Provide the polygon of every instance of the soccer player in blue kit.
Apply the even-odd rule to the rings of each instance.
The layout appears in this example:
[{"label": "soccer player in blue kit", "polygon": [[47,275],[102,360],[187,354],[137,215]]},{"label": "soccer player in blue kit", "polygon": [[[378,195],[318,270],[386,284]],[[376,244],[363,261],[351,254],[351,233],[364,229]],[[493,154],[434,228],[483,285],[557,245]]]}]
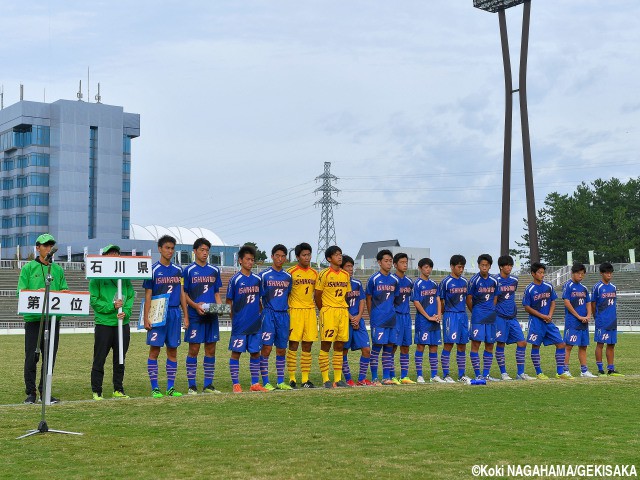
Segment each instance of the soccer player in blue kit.
[{"label": "soccer player in blue kit", "polygon": [[[471,313],[471,327],[470,332],[471,346],[470,357],[476,378],[480,380],[484,379],[488,381],[499,381],[489,375],[493,359],[493,351],[496,338],[496,321],[495,298],[497,291],[498,283],[497,279],[488,273],[494,260],[489,254],[482,254],[477,258],[479,271],[469,281],[466,300],[467,306]],[[486,345],[483,354],[483,370],[481,374],[480,365],[479,349],[482,342]]]},{"label": "soccer player in blue kit", "polygon": [[470,384],[472,380],[465,375],[466,365],[466,345],[468,341],[468,318],[465,310],[468,282],[462,275],[467,261],[464,256],[457,254],[451,257],[450,262],[451,273],[440,282],[438,290],[438,295],[442,303],[443,315],[443,339],[444,345],[441,355],[441,362],[445,383],[455,383],[449,374],[450,353],[454,344],[457,344],[456,358],[458,369],[459,382]]},{"label": "soccer player in blue kit", "polygon": [[532,344],[531,357],[538,379],[545,380],[549,378],[542,372],[540,358],[540,347],[543,343],[545,346],[554,344],[556,348],[555,356],[557,371],[556,378],[565,379],[573,379],[573,377],[566,375],[564,371],[565,345],[558,328],[552,321],[557,295],[551,284],[544,281],[546,266],[538,262],[533,262],[530,268],[533,281],[525,290],[522,302],[525,310],[529,315],[527,342]]},{"label": "soccer player in blue kit", "polygon": [[[369,335],[363,317],[366,300],[366,297],[363,285],[359,280],[353,277],[354,269],[354,260],[349,256],[343,254],[342,267],[350,276],[351,290],[345,294],[345,299],[348,306],[350,326],[349,327],[349,340],[344,344],[343,351],[343,372],[347,385],[352,386],[370,386],[373,384],[366,377],[370,361],[370,346]],[[352,381],[348,360],[348,351],[362,350],[359,365],[359,372],[357,382]]]},{"label": "soccer player in blue kit", "polygon": [[232,328],[229,345],[231,356],[229,364],[234,393],[241,393],[242,389],[239,380],[239,360],[242,352],[247,352],[251,355],[249,361],[251,381],[250,391],[264,392],[268,391],[259,383],[260,369],[261,329],[260,301],[262,293],[261,287],[262,279],[251,271],[255,263],[256,249],[249,245],[244,245],[239,249],[238,258],[241,269],[229,281],[226,297],[226,303],[231,306],[231,314]]},{"label": "soccer player in blue kit", "polygon": [[[147,343],[150,347],[147,367],[152,389],[152,398],[159,398],[163,397],[158,385],[158,364],[157,359],[162,346],[166,346],[167,359],[166,364],[167,386],[166,395],[176,397],[183,395],[175,390],[174,386],[177,369],[177,348],[180,344],[182,321],[181,309],[186,324],[188,325],[187,306],[182,287],[182,269],[171,262],[174,254],[176,242],[175,238],[165,234],[158,241],[158,249],[160,253],[160,260],[152,265],[152,279],[144,280],[143,285],[145,292],[145,302],[143,314],[145,328],[147,332]],[[163,326],[153,327],[148,319],[152,296],[169,294],[166,322]]]},{"label": "soccer player in blue kit", "polygon": [[[262,348],[260,360],[260,368],[264,389],[271,391],[276,389],[283,390],[293,390],[284,380],[286,353],[289,337],[290,323],[288,301],[292,285],[292,276],[282,268],[287,258],[287,249],[283,244],[278,244],[273,247],[271,252],[272,266],[259,274],[261,279],[262,299],[262,329],[261,334]],[[269,356],[275,343],[276,349],[276,370],[277,380],[275,388],[269,381]]]},{"label": "soccer player in blue kit", "polygon": [[613,267],[611,263],[607,262],[603,262],[599,268],[601,275],[601,280],[594,285],[591,298],[592,302],[592,309],[595,319],[595,331],[594,340],[596,343],[595,356],[599,374],[604,375],[605,372],[603,368],[602,355],[604,345],[606,343],[607,375],[612,376],[624,376],[615,369],[614,358],[615,346],[617,342],[617,314],[616,310],[617,296],[617,288],[611,281],[613,273]]},{"label": "soccer player in blue kit", "polygon": [[211,304],[222,304],[219,291],[222,286],[221,277],[219,268],[208,263],[211,244],[206,238],[198,238],[193,245],[195,261],[184,270],[184,289],[186,301],[188,305],[188,322],[185,326],[185,332],[184,341],[189,343],[189,348],[186,360],[186,369],[188,384],[188,394],[193,395],[198,394],[196,380],[198,357],[201,344],[205,344],[205,352],[203,362],[204,376],[203,393],[220,393],[214,386],[216,345],[219,340],[219,323],[217,314],[210,313],[203,308]]},{"label": "soccer player in blue kit", "polygon": [[[391,274],[397,279],[399,287],[399,293],[394,302],[396,317],[396,337],[397,341],[393,348],[391,378],[394,384],[414,384],[416,383],[408,377],[409,365],[409,348],[412,344],[412,323],[410,313],[411,294],[413,287],[413,282],[406,274],[408,267],[408,255],[405,253],[397,253],[392,260],[395,267],[395,273]],[[400,380],[397,379],[395,373],[395,353],[398,346],[400,347],[400,361],[401,371]]]},{"label": "soccer player in blue kit", "polygon": [[[370,318],[371,336],[373,346],[371,351],[370,368],[374,385],[394,385],[390,375],[392,366],[393,356],[392,358],[393,347],[396,343],[396,316],[394,304],[395,299],[399,294],[399,288],[397,280],[390,274],[394,257],[389,249],[382,249],[376,255],[380,270],[369,278],[366,289],[366,303]],[[378,378],[378,359],[382,349],[383,379],[381,383]]]},{"label": "soccer player in blue kit", "polygon": [[588,370],[587,363],[587,346],[590,344],[588,324],[591,317],[591,309],[590,294],[587,288],[581,283],[586,273],[586,268],[584,264],[576,263],[571,267],[571,279],[567,281],[563,287],[563,298],[565,309],[565,320],[564,339],[566,346],[564,369],[565,374],[571,375],[569,367],[571,351],[573,346],[578,346],[578,357],[581,367],[581,377],[585,377],[592,378],[597,377]]},{"label": "soccer player in blue kit", "polygon": [[420,278],[415,282],[411,298],[416,309],[415,324],[415,340],[416,346],[415,361],[417,376],[417,383],[426,383],[423,376],[423,358],[425,346],[429,346],[429,361],[431,373],[430,378],[430,383],[444,383],[443,379],[437,375],[438,365],[438,358],[437,354],[438,346],[442,344],[441,321],[441,303],[438,298],[437,293],[438,285],[429,278],[433,267],[433,261],[429,258],[423,258],[418,263]]},{"label": "soccer player in blue kit", "polygon": [[497,343],[495,352],[496,360],[500,369],[502,380],[512,380],[506,370],[504,349],[506,344],[517,343],[515,353],[517,370],[516,380],[535,380],[525,373],[525,363],[526,343],[522,328],[517,318],[517,308],[515,300],[515,296],[518,286],[518,278],[511,274],[514,263],[513,257],[506,255],[498,257],[498,263],[500,274],[496,276],[498,283],[498,288],[495,299],[496,303],[496,339]]}]

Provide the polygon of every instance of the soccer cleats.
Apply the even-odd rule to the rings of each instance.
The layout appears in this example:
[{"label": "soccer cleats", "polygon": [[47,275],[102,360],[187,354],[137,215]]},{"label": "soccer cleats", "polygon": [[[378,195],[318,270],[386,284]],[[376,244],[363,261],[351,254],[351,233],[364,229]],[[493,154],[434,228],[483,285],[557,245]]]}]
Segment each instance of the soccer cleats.
[{"label": "soccer cleats", "polygon": [[35,404],[36,402],[36,395],[35,393],[31,393],[25,398],[24,403],[25,404]]},{"label": "soccer cleats", "polygon": [[424,376],[418,376],[416,382],[416,383],[420,384],[424,384],[426,383],[423,377]]},{"label": "soccer cleats", "polygon": [[346,380],[346,384],[350,387],[355,387],[356,385],[356,383],[351,379],[347,381]]},{"label": "soccer cleats", "polygon": [[504,381],[509,381],[513,380],[513,378],[509,376],[509,374],[505,372],[501,374],[501,379]]},{"label": "soccer cleats", "polygon": [[351,388],[351,385],[347,385],[349,384],[343,380],[341,380],[339,381],[334,383],[333,386],[335,388]]},{"label": "soccer cleats", "polygon": [[392,377],[391,380],[392,381],[394,385],[401,385],[400,379],[399,381],[396,377]]},{"label": "soccer cleats", "polygon": [[356,386],[367,387],[374,386],[374,383],[368,380],[369,379],[365,379],[361,381],[357,381]]},{"label": "soccer cleats", "polygon": [[179,392],[174,389],[174,387],[172,387],[166,391],[165,395],[169,397],[181,397],[182,395],[183,394]]},{"label": "soccer cleats", "polygon": [[284,382],[283,382],[276,385],[276,389],[281,390],[292,390],[296,387],[292,387]]},{"label": "soccer cleats", "polygon": [[274,391],[276,389],[272,384],[268,383],[266,384],[264,384],[264,389],[267,391]]},{"label": "soccer cleats", "polygon": [[233,384],[233,393],[242,393],[242,388],[240,384],[239,383],[237,384]]},{"label": "soccer cleats", "polygon": [[98,392],[93,392],[93,393],[92,397],[94,401],[102,401],[104,399],[101,394],[97,393]]},{"label": "soccer cleats", "polygon": [[625,375],[620,373],[614,369],[615,370],[608,370],[607,373],[608,376],[620,377],[624,377]]},{"label": "soccer cleats", "polygon": [[187,395],[198,395],[198,391],[196,386],[189,386],[187,393]]},{"label": "soccer cleats", "polygon": [[516,380],[526,381],[535,380],[535,378],[528,375],[529,374],[523,373],[517,375]]},{"label": "soccer cleats", "polygon": [[289,383],[290,390],[291,389],[297,389],[297,382],[295,380],[291,380]]},{"label": "soccer cleats", "polygon": [[548,380],[549,378],[548,376],[543,373],[540,373],[536,375],[536,378],[539,380]]},{"label": "soccer cleats", "polygon": [[309,389],[311,389],[316,388],[314,384],[310,381],[308,381],[302,384],[302,388]]},{"label": "soccer cleats", "polygon": [[606,375],[606,372],[603,370],[598,370],[598,374],[602,376]]},{"label": "soccer cleats", "polygon": [[590,378],[596,378],[597,376],[593,374],[588,370],[584,372],[581,372],[581,377]]},{"label": "soccer cleats", "polygon": [[218,390],[217,390],[213,384],[206,385],[203,389],[202,393],[205,394],[217,394],[222,393]]},{"label": "soccer cleats", "polygon": [[455,383],[455,382],[451,376],[447,376],[444,378],[444,382],[447,383]]},{"label": "soccer cleats", "polygon": [[334,384],[330,381],[326,381],[328,382],[324,382],[323,385],[324,388],[328,388],[329,389],[334,388]]},{"label": "soccer cleats", "polygon": [[568,372],[564,372],[561,374],[556,374],[556,378],[558,379],[567,380],[574,380],[575,378]]},{"label": "soccer cleats", "polygon": [[161,398],[164,396],[161,391],[157,388],[155,389],[153,389],[151,393],[152,398]]},{"label": "soccer cleats", "polygon": [[131,398],[122,391],[117,390],[112,393],[112,398],[121,399],[128,399]]},{"label": "soccer cleats", "polygon": [[270,391],[258,383],[256,383],[251,385],[250,390],[252,392],[265,392]]},{"label": "soccer cleats", "polygon": [[[461,383],[469,385],[471,384],[471,379],[465,375],[463,375],[463,376],[459,378],[458,382]],[[483,378],[482,380],[484,380]]]},{"label": "soccer cleats", "polygon": [[483,378],[488,382],[498,382],[503,380],[501,379],[489,376],[487,376]]},{"label": "soccer cleats", "polygon": [[413,385],[417,383],[415,382],[408,377],[405,377],[400,380],[400,382],[401,384],[406,385]]},{"label": "soccer cleats", "polygon": [[429,382],[432,383],[446,383],[444,379],[437,375],[434,375],[436,376],[430,378]]},{"label": "soccer cleats", "polygon": [[391,386],[396,385],[393,381],[392,379],[383,379],[382,381],[382,385],[387,386]]}]

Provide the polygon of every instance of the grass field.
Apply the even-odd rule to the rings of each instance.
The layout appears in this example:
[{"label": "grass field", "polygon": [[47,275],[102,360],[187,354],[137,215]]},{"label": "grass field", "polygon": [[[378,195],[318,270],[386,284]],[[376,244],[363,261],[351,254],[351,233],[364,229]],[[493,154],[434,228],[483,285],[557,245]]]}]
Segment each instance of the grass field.
[{"label": "grass field", "polygon": [[[126,392],[136,398],[90,402],[90,375],[93,335],[62,335],[53,391],[63,402],[48,409],[47,420],[50,428],[84,432],[82,437],[46,434],[15,441],[16,437],[39,424],[40,406],[15,405],[24,399],[22,374],[23,336],[0,336],[0,447],[3,453],[2,478],[22,478],[30,474],[52,478],[101,478],[155,476],[166,478],[190,478],[223,475],[227,478],[368,478],[472,478],[471,467],[476,464],[634,464],[639,468],[640,335],[621,334],[617,350],[617,367],[629,376],[622,378],[579,379],[572,381],[501,382],[483,387],[457,385],[431,385],[282,392],[214,395],[151,400],[146,368],[147,349],[142,335],[133,334],[125,379]],[[215,386],[226,393],[230,391],[227,350],[219,349]],[[185,392],[184,356],[187,349],[181,346],[177,386]],[[541,351],[546,372],[553,372],[553,347]],[[241,365],[242,385],[248,387],[247,358]],[[513,349],[507,349],[509,372],[514,368]],[[315,356],[312,381],[321,383]],[[110,391],[110,367],[105,375],[105,392]],[[592,347],[588,352],[590,367],[594,370]],[[358,354],[351,354],[352,367],[357,365]],[[161,386],[166,377],[161,367]],[[577,358],[571,363],[575,374]],[[527,355],[527,372],[532,373]]]}]

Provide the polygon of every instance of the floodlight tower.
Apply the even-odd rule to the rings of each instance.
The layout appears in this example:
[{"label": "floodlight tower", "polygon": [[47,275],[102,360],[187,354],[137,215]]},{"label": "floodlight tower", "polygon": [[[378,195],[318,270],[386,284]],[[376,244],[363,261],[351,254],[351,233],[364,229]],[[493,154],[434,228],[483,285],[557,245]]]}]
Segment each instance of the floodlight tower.
[{"label": "floodlight tower", "polygon": [[[529,236],[530,262],[540,261],[537,228],[529,128],[526,92],[526,74],[530,18],[531,0],[473,0],[474,7],[494,13],[498,12],[505,80],[505,123],[504,146],[502,204],[501,247],[500,251],[503,256],[509,253],[509,231],[511,176],[511,154],[513,93],[519,92],[522,140],[526,196],[528,232]],[[513,89],[505,10],[523,3],[523,15],[518,89]]]},{"label": "floodlight tower", "polygon": [[340,190],[331,184],[339,179],[330,173],[331,162],[324,162],[324,173],[314,179],[317,181],[322,181],[322,185],[313,192],[318,193],[322,193],[322,197],[313,204],[316,205],[321,205],[322,209],[321,214],[320,228],[319,232],[317,257],[321,258],[324,251],[330,246],[336,244],[336,238],[333,213],[333,207],[340,204],[332,196],[333,193],[337,194]]}]

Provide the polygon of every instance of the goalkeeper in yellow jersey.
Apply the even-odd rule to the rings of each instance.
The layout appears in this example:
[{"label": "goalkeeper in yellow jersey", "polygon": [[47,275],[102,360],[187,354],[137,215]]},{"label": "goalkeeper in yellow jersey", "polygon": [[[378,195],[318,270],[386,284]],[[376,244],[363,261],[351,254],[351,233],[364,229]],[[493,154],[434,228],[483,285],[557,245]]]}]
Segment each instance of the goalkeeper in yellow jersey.
[{"label": "goalkeeper in yellow jersey", "polygon": [[[342,262],[342,250],[336,246],[330,246],[325,252],[325,257],[330,266],[321,271],[315,287],[315,302],[320,312],[320,330],[321,350],[319,354],[319,365],[322,376],[324,388],[343,387],[348,387],[347,383],[342,379],[343,345],[349,338],[349,321],[348,306],[345,299],[346,294],[351,290],[350,275],[341,268]],[[329,351],[333,343],[333,358],[334,382],[329,381]]]}]

